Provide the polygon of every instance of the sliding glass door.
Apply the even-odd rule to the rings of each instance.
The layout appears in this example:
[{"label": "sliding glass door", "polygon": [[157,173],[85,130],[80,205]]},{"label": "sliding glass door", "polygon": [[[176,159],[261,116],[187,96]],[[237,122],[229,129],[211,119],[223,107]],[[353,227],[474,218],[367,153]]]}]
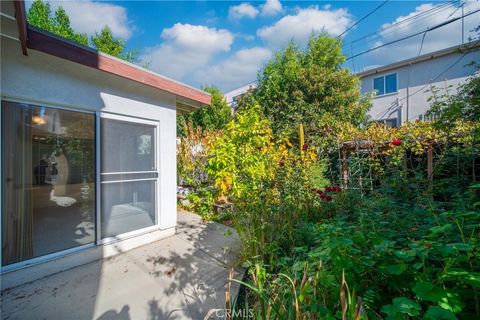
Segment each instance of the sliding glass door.
[{"label": "sliding glass door", "polygon": [[95,115],[91,114],[37,106],[15,102],[1,101],[2,131],[1,150],[2,160],[2,265],[9,265],[18,262],[95,242]]},{"label": "sliding glass door", "polygon": [[156,215],[158,186],[157,143],[158,123],[150,121],[127,117],[107,114],[102,114],[101,121],[101,215],[100,223],[101,229],[101,238],[114,238],[119,235],[157,225],[157,219]]},{"label": "sliding glass door", "polygon": [[99,244],[105,239],[115,239],[157,225],[159,176],[158,171],[158,122],[102,113],[96,118],[95,114],[7,101],[1,101],[1,119],[2,205],[1,228],[2,266],[11,265],[16,263],[86,245],[93,245],[97,239]]}]

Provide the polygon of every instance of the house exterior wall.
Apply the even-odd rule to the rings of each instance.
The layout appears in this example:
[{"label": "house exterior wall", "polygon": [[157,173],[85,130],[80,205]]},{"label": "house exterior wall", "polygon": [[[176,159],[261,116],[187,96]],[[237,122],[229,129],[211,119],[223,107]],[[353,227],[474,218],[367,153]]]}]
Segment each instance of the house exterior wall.
[{"label": "house exterior wall", "polygon": [[[470,76],[474,74],[476,70],[474,66],[467,64],[473,61],[480,61],[480,51],[473,50],[464,57],[457,63],[455,62],[462,57],[463,53],[453,53],[440,57],[429,60],[411,64],[383,72],[361,77],[361,91],[363,95],[373,91],[373,79],[380,76],[393,73],[397,73],[397,92],[381,96],[377,96],[372,99],[372,106],[369,112],[372,120],[379,120],[397,118],[399,125],[406,121],[413,121],[417,119],[421,119],[428,110],[430,106],[429,98],[432,96],[431,87],[436,88],[441,90],[440,94],[445,93],[445,87],[449,94],[453,94],[457,92],[458,86],[466,80]],[[439,77],[438,76],[441,72],[445,72]]]},{"label": "house exterior wall", "polygon": [[258,84],[254,83],[251,83],[244,86],[235,89],[225,93],[224,95],[226,102],[230,107],[234,107],[240,97],[241,97],[249,91],[256,88]]},{"label": "house exterior wall", "polygon": [[44,263],[32,269],[2,274],[2,289],[60,271],[78,264],[87,262],[110,255],[120,250],[132,248],[173,234],[176,223],[176,101],[175,95],[88,67],[32,50],[28,51],[28,56],[22,56],[19,47],[19,42],[5,37],[1,37],[1,78],[0,87],[2,100],[7,100],[79,111],[108,113],[146,119],[159,122],[159,140],[157,144],[159,159],[158,224],[158,228],[150,233],[123,241],[113,247],[108,245],[93,248],[89,251],[78,254],[74,257],[60,257],[46,267]]}]

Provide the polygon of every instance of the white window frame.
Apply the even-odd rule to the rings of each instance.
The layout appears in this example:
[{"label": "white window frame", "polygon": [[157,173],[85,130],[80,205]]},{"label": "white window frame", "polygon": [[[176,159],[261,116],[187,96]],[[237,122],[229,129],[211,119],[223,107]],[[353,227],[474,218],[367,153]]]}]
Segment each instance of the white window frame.
[{"label": "white window frame", "polygon": [[[97,149],[97,157],[96,162],[97,168],[96,172],[97,188],[97,211],[96,222],[97,226],[96,241],[96,245],[102,245],[120,241],[161,229],[160,221],[160,203],[161,199],[160,184],[160,136],[160,125],[159,121],[152,120],[123,115],[101,112],[97,112],[96,123],[97,139],[96,143]],[[155,180],[155,193],[156,197],[155,202],[155,225],[131,231],[111,237],[102,238],[101,229],[101,216],[102,210],[101,206],[102,202],[101,191],[102,185],[101,176],[111,174],[113,173],[102,173],[101,166],[101,119],[107,119],[150,125],[155,127],[155,144],[154,142],[155,169],[150,171],[142,172],[145,173],[156,173],[156,178],[149,178],[148,180]],[[116,175],[122,172],[115,172]]]},{"label": "white window frame", "polygon": [[[398,73],[396,72],[392,72],[394,73],[390,73],[379,76],[376,76],[372,78],[372,87],[374,91],[376,91],[376,97],[380,97],[397,94],[398,92]],[[394,92],[386,93],[386,77],[391,75],[395,75],[396,81],[396,85],[395,90]],[[377,78],[383,78],[384,93],[382,94],[380,94],[377,92],[374,86],[375,79],[379,79]]]}]

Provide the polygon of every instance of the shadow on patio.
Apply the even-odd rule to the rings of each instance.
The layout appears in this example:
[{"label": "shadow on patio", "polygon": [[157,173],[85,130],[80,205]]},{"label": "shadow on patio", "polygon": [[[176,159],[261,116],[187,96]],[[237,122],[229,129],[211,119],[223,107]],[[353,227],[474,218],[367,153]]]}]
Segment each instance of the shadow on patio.
[{"label": "shadow on patio", "polygon": [[[234,230],[218,223],[204,223],[200,217],[186,212],[178,212],[177,235],[126,252],[105,260],[98,261],[81,266],[2,292],[2,319],[141,319],[203,319],[211,308],[225,308],[225,288],[228,277],[229,268],[233,263],[239,250],[239,240]],[[239,287],[232,282],[232,295],[236,295]],[[242,270],[237,270],[234,277],[241,278]]]}]

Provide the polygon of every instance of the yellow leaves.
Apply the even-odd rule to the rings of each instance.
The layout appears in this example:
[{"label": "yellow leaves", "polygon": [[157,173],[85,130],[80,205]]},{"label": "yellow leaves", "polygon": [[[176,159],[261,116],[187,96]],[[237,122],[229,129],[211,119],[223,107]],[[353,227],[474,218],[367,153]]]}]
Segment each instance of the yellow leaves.
[{"label": "yellow leaves", "polygon": [[[423,154],[428,147],[440,143],[446,143],[448,141],[467,143],[473,134],[474,130],[478,130],[480,125],[477,123],[461,121],[457,121],[452,132],[446,132],[437,128],[434,122],[419,121],[407,122],[398,128],[388,128],[382,125],[375,123],[370,124],[366,129],[362,129],[346,124],[338,132],[338,140],[340,144],[348,142],[371,142],[372,149],[382,154],[392,156],[401,157],[402,150],[408,150],[416,154]],[[401,140],[401,146],[395,146],[390,142],[396,139]]]}]

